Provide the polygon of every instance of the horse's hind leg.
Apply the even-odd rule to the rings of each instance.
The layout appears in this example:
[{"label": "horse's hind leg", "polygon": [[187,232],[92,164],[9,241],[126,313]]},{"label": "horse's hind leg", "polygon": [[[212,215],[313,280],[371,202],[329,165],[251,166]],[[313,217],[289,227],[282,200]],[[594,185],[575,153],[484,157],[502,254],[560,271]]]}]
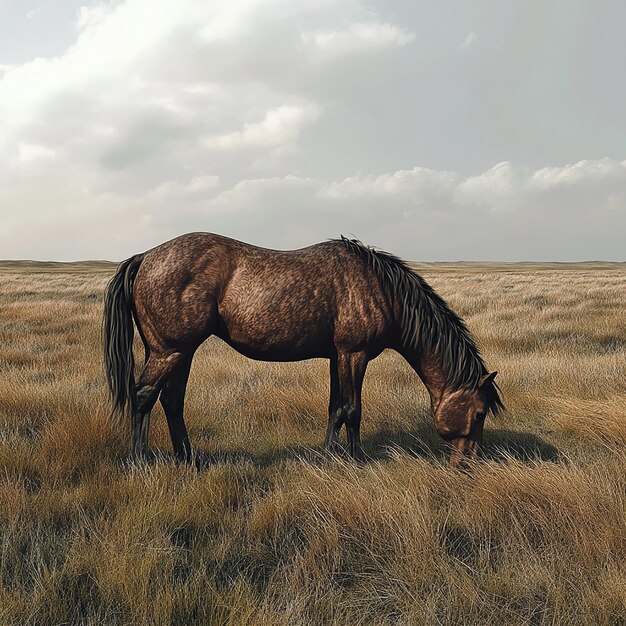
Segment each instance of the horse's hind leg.
[{"label": "horse's hind leg", "polygon": [[168,355],[158,355],[153,352],[148,359],[139,379],[136,384],[136,392],[137,400],[135,410],[132,416],[131,425],[131,442],[132,454],[135,459],[145,459],[148,454],[148,437],[150,413],[159,395],[163,382],[175,368],[181,359],[180,353],[172,353]]},{"label": "horse's hind leg", "polygon": [[192,453],[187,431],[183,418],[184,398],[193,355],[183,357],[165,382],[160,396],[160,400],[165,412],[175,455],[177,460],[190,463],[192,459]]}]

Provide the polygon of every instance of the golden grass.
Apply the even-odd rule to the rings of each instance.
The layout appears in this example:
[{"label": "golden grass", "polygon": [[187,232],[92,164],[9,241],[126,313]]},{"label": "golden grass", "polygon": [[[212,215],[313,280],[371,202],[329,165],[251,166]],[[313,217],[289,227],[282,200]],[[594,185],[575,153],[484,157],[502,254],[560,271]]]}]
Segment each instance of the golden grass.
[{"label": "golden grass", "polygon": [[452,471],[430,422],[426,395],[416,376],[395,353],[386,353],[370,365],[364,389],[364,444],[371,461],[360,467],[321,454],[328,389],[327,363],[269,364],[247,360],[214,339],[197,354],[187,397],[187,422],[193,444],[209,463],[202,470],[174,465],[161,408],[154,409],[151,444],[158,458],[147,466],[127,462],[127,426],[118,430],[109,421],[99,343],[102,292],[110,274],[99,271],[2,271],[0,284],[0,624],[467,624],[625,624],[626,616],[626,269],[623,265],[580,266],[419,266],[423,274],[466,320],[477,337],[490,366],[497,369],[508,413],[486,424],[487,459],[471,476]]}]

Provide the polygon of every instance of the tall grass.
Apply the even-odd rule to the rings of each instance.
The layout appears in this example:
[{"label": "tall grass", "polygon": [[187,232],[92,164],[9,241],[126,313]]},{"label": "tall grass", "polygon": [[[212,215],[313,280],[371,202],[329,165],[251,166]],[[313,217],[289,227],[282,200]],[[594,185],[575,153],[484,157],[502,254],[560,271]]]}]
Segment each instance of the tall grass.
[{"label": "tall grass", "polygon": [[508,411],[485,428],[487,460],[469,476],[447,466],[444,447],[431,427],[426,394],[415,375],[396,353],[385,353],[370,365],[364,388],[364,446],[370,460],[362,467],[321,453],[328,392],[328,363],[271,364],[249,361],[216,340],[209,340],[195,358],[185,410],[191,439],[203,460],[200,469],[174,465],[162,409],[154,410],[151,435],[154,462],[140,466],[127,461],[128,429],[109,423],[99,340],[102,292],[110,273],[82,271],[0,272],[0,624],[472,624],[626,624],[626,268],[618,265],[595,267],[422,267],[422,273],[468,322],[502,388]]}]

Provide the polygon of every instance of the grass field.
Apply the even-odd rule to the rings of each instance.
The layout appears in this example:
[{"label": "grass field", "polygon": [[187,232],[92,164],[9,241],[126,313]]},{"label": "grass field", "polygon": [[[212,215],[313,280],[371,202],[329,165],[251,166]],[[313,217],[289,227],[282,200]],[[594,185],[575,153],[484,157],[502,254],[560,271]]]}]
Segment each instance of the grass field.
[{"label": "grass field", "polygon": [[100,326],[103,290],[111,274],[107,267],[3,265],[0,274],[0,624],[228,624],[235,625],[532,624],[626,624],[626,265],[421,265],[418,269],[468,322],[491,369],[497,369],[507,412],[486,424],[486,461],[469,476],[450,469],[430,420],[426,394],[417,377],[396,353],[385,353],[371,364],[365,380],[363,430],[368,463],[360,467],[321,452],[328,392],[327,361],[272,365],[247,360],[217,340],[209,340],[195,357],[185,409],[192,443],[207,462],[202,470],[174,465],[165,420],[159,406],[153,414],[150,442],[157,459],[146,466],[127,462],[128,427],[110,423],[100,355]]}]

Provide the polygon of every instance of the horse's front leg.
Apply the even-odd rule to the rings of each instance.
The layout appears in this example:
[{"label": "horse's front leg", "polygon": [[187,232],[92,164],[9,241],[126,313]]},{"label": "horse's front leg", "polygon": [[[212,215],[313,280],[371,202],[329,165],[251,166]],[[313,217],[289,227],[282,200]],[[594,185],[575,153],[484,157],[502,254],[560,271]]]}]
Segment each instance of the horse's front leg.
[{"label": "horse's front leg", "polygon": [[344,416],[342,402],[339,392],[338,371],[338,364],[337,359],[331,359],[330,364],[330,397],[328,411],[328,423],[325,442],[325,449],[332,454],[340,454],[342,451],[342,447],[339,441],[339,432],[344,422]]},{"label": "horse's front leg", "polygon": [[339,353],[336,363],[335,370],[336,377],[333,385],[333,365],[331,361],[331,400],[329,406],[329,420],[326,443],[326,447],[334,451],[339,445],[337,436],[341,426],[345,423],[347,432],[348,452],[351,457],[356,460],[362,460],[364,456],[361,445],[360,434],[362,385],[368,361],[366,354],[360,353]]}]

